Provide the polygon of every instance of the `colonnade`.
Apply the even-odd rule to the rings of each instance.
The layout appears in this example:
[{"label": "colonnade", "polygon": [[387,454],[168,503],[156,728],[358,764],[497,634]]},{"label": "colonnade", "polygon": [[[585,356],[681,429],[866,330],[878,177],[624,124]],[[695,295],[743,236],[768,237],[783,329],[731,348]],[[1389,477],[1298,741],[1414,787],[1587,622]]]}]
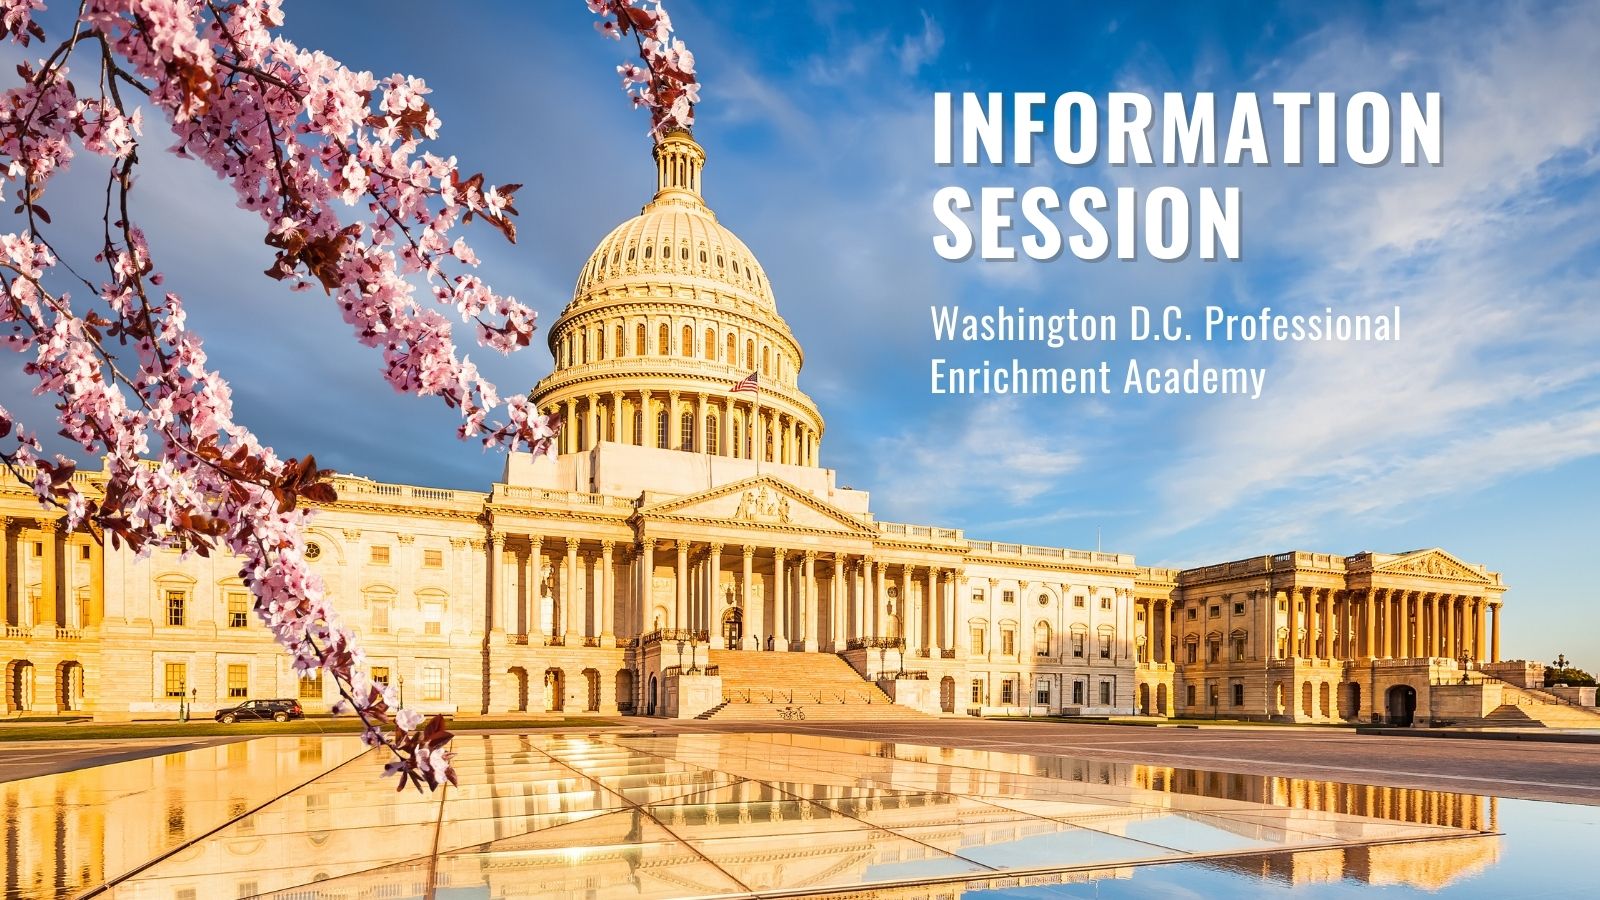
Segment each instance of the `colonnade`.
[{"label": "colonnade", "polygon": [[735,394],[695,391],[616,391],[569,397],[544,409],[545,414],[560,414],[567,425],[558,433],[559,453],[583,452],[594,448],[601,440],[746,459],[758,456],[766,462],[816,466],[821,434],[806,422],[780,408],[764,406],[757,411],[754,399]]},{"label": "colonnade", "polygon": [[[6,637],[31,637],[33,626],[48,626],[62,633],[53,636],[73,637],[78,628],[101,622],[104,604],[102,548],[89,534],[68,532],[61,528],[58,519],[41,517],[29,519],[0,516],[0,620]],[[77,578],[73,559],[87,560],[87,578]]]},{"label": "colonnade", "polygon": [[[953,569],[876,559],[865,556],[743,544],[736,545],[672,538],[645,538],[636,551],[634,572],[640,633],[671,630],[692,632],[722,647],[724,616],[739,608],[739,649],[837,651],[881,641],[903,641],[906,657],[939,655],[954,658],[956,582],[959,574]],[[666,586],[658,576],[664,567],[670,578]]]}]

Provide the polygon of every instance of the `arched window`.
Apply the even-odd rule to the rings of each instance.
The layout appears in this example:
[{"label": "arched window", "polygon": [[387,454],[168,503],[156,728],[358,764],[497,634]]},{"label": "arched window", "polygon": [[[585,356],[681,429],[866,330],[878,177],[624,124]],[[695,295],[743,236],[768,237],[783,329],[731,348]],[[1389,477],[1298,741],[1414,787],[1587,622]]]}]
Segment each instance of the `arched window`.
[{"label": "arched window", "polygon": [[746,340],[744,362],[745,367],[753,370],[754,366],[754,344],[753,340]]},{"label": "arched window", "polygon": [[765,459],[768,463],[773,461],[773,434],[769,429],[765,436]]},{"label": "arched window", "polygon": [[1034,633],[1035,655],[1041,657],[1047,657],[1051,655],[1051,626],[1045,621],[1041,620],[1035,626]]},{"label": "arched window", "polygon": [[658,449],[668,449],[669,445],[669,416],[667,410],[663,409],[658,412],[657,421],[657,445]]},{"label": "arched window", "polygon": [[635,410],[633,416],[633,442],[635,446],[643,446],[643,437],[642,433],[643,429],[642,411]]},{"label": "arched window", "polygon": [[762,374],[766,375],[770,375],[771,357],[771,352],[770,347],[763,347],[762,352]]},{"label": "arched window", "polygon": [[703,349],[706,360],[715,361],[716,357],[716,335],[714,327],[705,329],[705,339]]},{"label": "arched window", "polygon": [[692,326],[688,325],[684,325],[682,329],[682,346],[680,347],[681,355],[688,357],[694,356],[694,339]]},{"label": "arched window", "polygon": [[708,453],[716,453],[719,447],[718,436],[718,418],[715,412],[708,414],[706,421],[706,428],[704,450]]},{"label": "arched window", "polygon": [[662,323],[659,327],[657,353],[659,355],[667,355],[669,352],[669,329],[667,323]]},{"label": "arched window", "polygon": [[726,337],[725,360],[726,364],[732,366],[737,365],[736,344],[736,337],[731,333]]},{"label": "arched window", "polygon": [[597,359],[602,360],[606,359],[607,343],[605,330],[603,325],[598,327],[596,331],[597,353]]},{"label": "arched window", "polygon": [[753,437],[754,421],[747,419],[744,424],[744,458],[754,458],[754,450]]},{"label": "arched window", "polygon": [[615,351],[618,356],[627,356],[624,328],[620,325],[615,326]]},{"label": "arched window", "polygon": [[743,429],[743,422],[741,416],[735,415],[731,419],[731,432],[732,438],[730,442],[730,455],[736,458],[743,455],[742,439]]},{"label": "arched window", "polygon": [[680,430],[681,444],[679,449],[690,452],[694,450],[695,437],[694,432],[694,416],[686,411],[680,418]]},{"label": "arched window", "polygon": [[635,342],[634,355],[639,356],[645,355],[646,351],[646,328],[643,323],[639,323],[636,327],[635,334]]},{"label": "arched window", "polygon": [[646,245],[643,250],[643,255],[644,259],[651,259],[653,254],[653,245]]}]

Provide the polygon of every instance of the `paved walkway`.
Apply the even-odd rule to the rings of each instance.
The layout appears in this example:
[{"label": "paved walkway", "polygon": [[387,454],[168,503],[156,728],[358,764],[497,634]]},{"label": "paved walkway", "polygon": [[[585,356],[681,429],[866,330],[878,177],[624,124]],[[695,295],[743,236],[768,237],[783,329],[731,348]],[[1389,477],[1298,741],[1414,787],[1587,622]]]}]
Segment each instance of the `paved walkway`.
[{"label": "paved walkway", "polygon": [[0,743],[0,783],[178,752],[243,740],[249,737],[221,737],[199,738],[169,737],[165,738],[79,739],[56,741],[23,741]]},{"label": "paved walkway", "polygon": [[1028,753],[1159,764],[1214,771],[1285,776],[1600,805],[1600,754],[1588,745],[1353,734],[1345,731],[1283,727],[1242,729],[1216,728],[1182,729],[1060,723],[1003,722],[968,719],[910,723],[805,723],[717,725],[713,722],[651,722],[649,727],[663,731],[782,731]]}]

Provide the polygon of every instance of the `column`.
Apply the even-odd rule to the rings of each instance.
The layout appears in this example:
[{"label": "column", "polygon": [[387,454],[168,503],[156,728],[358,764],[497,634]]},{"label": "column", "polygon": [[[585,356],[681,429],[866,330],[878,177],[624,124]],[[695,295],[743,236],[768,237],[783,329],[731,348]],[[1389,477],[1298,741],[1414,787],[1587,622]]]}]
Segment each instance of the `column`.
[{"label": "column", "polygon": [[[926,570],[925,588],[923,602],[926,606],[925,614],[928,620],[925,624],[920,620],[916,635],[919,648],[926,647],[930,649],[930,656],[936,655],[931,652],[931,648],[937,645],[938,640],[937,615],[937,570],[931,565]],[[923,611],[919,604],[919,612]],[[926,631],[926,639],[923,638]]]},{"label": "column", "polygon": [[831,564],[829,619],[831,635],[831,650],[836,653],[844,649],[846,641],[843,610],[844,588],[842,581],[844,574],[844,567],[840,553],[834,553]]},{"label": "column", "polygon": [[528,632],[546,635],[553,633],[547,631],[543,622],[543,606],[541,593],[543,580],[542,547],[542,536],[531,536],[528,566],[529,578],[528,598],[529,610],[526,621]]},{"label": "column", "polygon": [[575,646],[579,644],[579,633],[576,627],[574,611],[576,603],[575,593],[577,588],[578,572],[578,552],[580,541],[576,538],[568,538],[566,542],[567,557],[564,577],[562,605],[562,623],[565,646]]},{"label": "column", "polygon": [[910,573],[910,567],[902,564],[898,589],[900,601],[899,606],[899,634],[890,637],[900,637],[906,641],[906,647],[910,646],[909,632],[912,624],[910,593],[909,585]]},{"label": "column", "polygon": [[[678,538],[675,542],[677,553],[675,575],[675,603],[673,621],[671,627],[675,629],[686,630],[691,628],[688,616],[687,598],[688,576],[688,543]],[[668,417],[670,425],[671,413]]]},{"label": "column", "polygon": [[579,449],[577,445],[577,435],[578,421],[576,417],[576,398],[569,398],[563,401],[566,409],[563,418],[562,452],[574,452]]},{"label": "column", "polygon": [[1501,603],[1490,604],[1489,609],[1492,619],[1492,627],[1490,647],[1490,661],[1496,663],[1500,662],[1500,615]]},{"label": "column", "polygon": [[756,639],[758,648],[764,648],[765,627],[764,622],[764,603],[756,600],[753,589],[753,557],[756,549],[751,545],[744,545],[742,549],[742,577],[741,588],[746,631]]},{"label": "column", "polygon": [[1318,612],[1320,620],[1318,630],[1318,639],[1314,644],[1314,653],[1317,657],[1325,660],[1332,657],[1332,636],[1336,626],[1332,612],[1332,591],[1324,589],[1316,592]]},{"label": "column", "polygon": [[1483,598],[1472,598],[1474,640],[1472,654],[1474,659],[1480,663],[1487,659],[1485,652],[1486,648],[1486,643],[1485,639],[1487,612]]},{"label": "column", "polygon": [[506,580],[504,560],[504,549],[505,535],[501,532],[494,532],[490,535],[488,569],[491,580],[490,589],[491,629],[504,631],[504,584]]},{"label": "column", "polygon": [[[666,446],[671,449],[681,450],[681,428],[677,422],[680,391],[668,391],[669,403],[666,417]],[[684,624],[676,627],[686,627]]]},{"label": "column", "polygon": [[867,613],[870,576],[869,572],[870,560],[865,556],[855,562],[852,590],[852,608],[853,638],[860,639],[866,636],[869,619]]},{"label": "column", "polygon": [[585,412],[586,430],[586,438],[584,450],[590,450],[598,444],[603,428],[603,419],[600,411],[598,394],[590,394],[585,397],[587,407]]},{"label": "column", "polygon": [[600,643],[602,647],[615,647],[614,620],[615,595],[614,586],[613,555],[615,541],[605,539],[602,543],[602,562],[600,600]]},{"label": "column", "polygon": [[634,604],[640,617],[638,630],[641,636],[660,627],[654,620],[653,588],[655,539],[643,538],[640,545],[639,579],[640,589]]},{"label": "column", "polygon": [[[1169,598],[1163,601],[1163,629],[1161,637],[1161,661],[1169,664],[1173,663],[1174,648],[1173,643],[1173,601]],[[1295,627],[1291,609],[1291,631]],[[1289,643],[1291,648],[1295,639],[1292,635]],[[1068,638],[1063,634],[1063,641]],[[1275,639],[1275,633],[1271,638]]]},{"label": "column", "polygon": [[[57,543],[60,535],[57,520],[42,520],[39,524],[42,534],[41,583],[40,600],[34,616],[34,624],[47,625],[54,627],[57,621],[56,606],[58,589],[57,570]],[[24,589],[20,582],[19,578],[19,589]],[[52,631],[50,637],[55,637]]]},{"label": "column", "polygon": [[611,436],[616,442],[625,443],[624,426],[622,415],[623,405],[623,393],[615,390],[611,395]]},{"label": "column", "polygon": [[707,399],[705,394],[696,392],[694,396],[695,400],[695,431],[694,448],[701,452],[711,452],[712,448],[706,445],[706,413]]},{"label": "column", "polygon": [[873,575],[873,590],[871,594],[872,610],[872,635],[876,638],[882,638],[887,636],[886,608],[887,578],[888,565],[882,561],[877,561]]},{"label": "column", "polygon": [[[10,537],[10,523],[7,517],[0,515],[0,632],[3,632],[3,626],[21,623],[12,621],[9,603],[9,572],[12,555],[12,543]],[[20,588],[18,602],[20,611],[21,600],[20,593],[26,588]],[[9,706],[0,705],[0,709],[9,709]]]},{"label": "column", "polygon": [[709,550],[707,611],[708,629],[713,625],[717,626],[714,630],[719,638],[721,622],[720,616],[722,593],[720,584],[722,544],[712,543]]},{"label": "column", "polygon": [[[105,600],[104,567],[103,546],[91,536],[87,545],[89,549],[89,567],[90,607],[87,621],[80,624],[86,626],[98,626],[104,620]],[[5,573],[3,564],[0,564],[0,607],[4,605],[4,597]],[[4,611],[0,608],[0,622],[3,621]],[[3,518],[0,518],[0,531],[3,531]],[[4,541],[0,541],[1,548]]]},{"label": "column", "polygon": [[1380,656],[1377,647],[1377,614],[1379,589],[1369,588],[1365,593],[1363,605],[1363,612],[1364,620],[1363,624],[1364,642],[1361,655],[1370,658],[1376,658]]},{"label": "column", "polygon": [[1303,589],[1303,600],[1306,637],[1304,643],[1304,657],[1315,657],[1317,638],[1317,626],[1314,607],[1316,600],[1315,590]]},{"label": "column", "polygon": [[804,619],[804,638],[806,651],[815,653],[818,649],[819,627],[819,593],[817,589],[815,565],[816,551],[808,549],[804,555],[803,590],[802,615]]},{"label": "column", "polygon": [[1455,635],[1456,597],[1448,594],[1444,599],[1444,610],[1443,633],[1444,647],[1442,655],[1452,658],[1459,658],[1460,655],[1455,645]]},{"label": "column", "polygon": [[787,592],[785,565],[785,549],[775,548],[774,556],[774,650],[787,651],[789,636],[788,629],[789,621],[786,608]]}]

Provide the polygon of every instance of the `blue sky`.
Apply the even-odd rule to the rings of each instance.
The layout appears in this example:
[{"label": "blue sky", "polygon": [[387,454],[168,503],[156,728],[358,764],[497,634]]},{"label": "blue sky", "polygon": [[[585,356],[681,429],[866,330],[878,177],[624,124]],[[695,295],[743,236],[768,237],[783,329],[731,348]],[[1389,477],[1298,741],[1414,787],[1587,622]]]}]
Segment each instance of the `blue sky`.
[{"label": "blue sky", "polygon": [[[675,3],[669,9],[697,57],[703,88],[696,133],[708,152],[707,200],[763,260],[784,314],[808,353],[801,381],[827,417],[822,459],[847,485],[870,490],[880,518],[955,525],[974,537],[1086,548],[1097,539],[1148,564],[1189,565],[1299,548],[1342,553],[1437,546],[1500,571],[1511,586],[1504,635],[1508,655],[1550,660],[1558,651],[1600,669],[1600,590],[1582,562],[1595,558],[1600,439],[1597,191],[1600,187],[1600,5],[1576,4],[1131,4]],[[523,182],[519,245],[477,235],[485,276],[554,320],[593,244],[648,199],[653,177],[644,115],[630,111],[613,73],[628,47],[599,39],[581,2],[453,4],[445,17],[425,3],[290,0],[288,33],[357,67],[424,77],[445,125],[440,146],[497,182]],[[432,402],[394,396],[320,294],[291,294],[259,274],[269,258],[257,224],[199,169],[148,153],[146,180],[183,189],[141,198],[157,251],[219,368],[234,381],[239,414],[277,448],[380,479],[484,489],[502,461],[453,439],[454,417]],[[1444,166],[1162,170],[955,170],[931,163],[932,91],[1338,91],[1442,91],[1445,113]],[[1405,308],[1406,340],[1398,345],[1213,346],[1207,360],[1271,367],[1264,398],[929,397],[928,357],[938,355],[926,317],[929,303],[1111,311],[1168,303],[1296,310]],[[964,184],[1239,185],[1245,193],[1245,255],[1241,262],[947,263],[932,253],[931,193],[951,180]],[[551,368],[543,345],[508,359],[473,354],[507,391],[531,385]],[[1059,365],[1126,358],[1134,348],[1088,346],[1051,356]],[[9,364],[0,384],[20,384]]]}]

